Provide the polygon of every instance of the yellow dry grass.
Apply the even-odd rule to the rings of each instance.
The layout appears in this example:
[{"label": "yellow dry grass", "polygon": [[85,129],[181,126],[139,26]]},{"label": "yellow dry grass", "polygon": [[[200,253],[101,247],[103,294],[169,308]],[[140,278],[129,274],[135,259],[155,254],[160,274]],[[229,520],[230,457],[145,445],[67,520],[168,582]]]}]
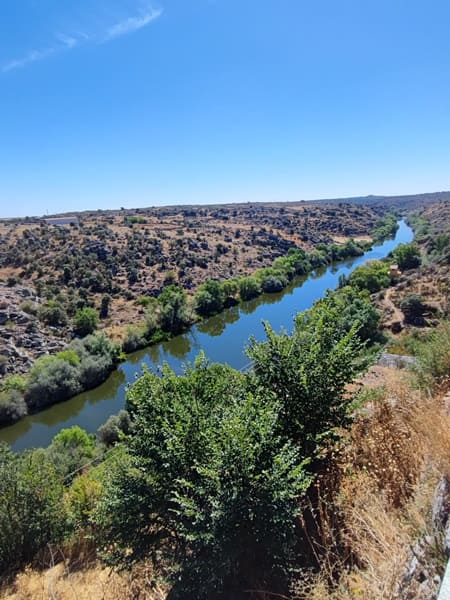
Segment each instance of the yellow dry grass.
[{"label": "yellow dry grass", "polygon": [[13,584],[8,588],[4,589],[0,596],[4,600],[133,600],[163,600],[167,596],[163,588],[151,584],[150,572],[143,566],[127,575],[121,575],[100,565],[77,571],[71,571],[70,566],[60,563],[55,566],[43,571],[27,569],[17,576]]},{"label": "yellow dry grass", "polygon": [[[421,597],[418,580],[405,581],[405,576],[412,557],[411,550],[419,539],[437,534],[431,520],[431,511],[437,483],[441,477],[450,475],[450,418],[439,399],[422,398],[408,385],[392,376],[385,379],[385,398],[371,403],[354,425],[338,461],[339,475],[327,480],[326,475],[319,491],[319,506],[316,512],[319,536],[314,542],[322,566],[318,573],[303,575],[294,587],[293,598],[316,600],[326,598],[333,600],[380,600],[413,599]],[[442,560],[439,549],[430,547],[427,551],[428,571],[441,576]],[[325,489],[329,482],[335,489]]]}]

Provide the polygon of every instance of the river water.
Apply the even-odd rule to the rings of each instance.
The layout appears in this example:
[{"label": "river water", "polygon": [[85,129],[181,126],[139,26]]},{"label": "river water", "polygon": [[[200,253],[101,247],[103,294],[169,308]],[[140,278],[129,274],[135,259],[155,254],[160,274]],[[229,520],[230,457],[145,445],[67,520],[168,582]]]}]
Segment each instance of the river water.
[{"label": "river water", "polygon": [[142,364],[156,370],[163,362],[167,362],[176,372],[181,372],[184,364],[192,362],[202,349],[211,361],[225,363],[239,369],[247,366],[249,362],[244,351],[250,336],[260,339],[264,339],[263,321],[269,321],[276,332],[283,328],[288,331],[292,329],[294,317],[298,312],[310,308],[327,290],[336,288],[340,275],[348,275],[358,266],[371,259],[385,258],[398,244],[413,241],[412,229],[401,220],[395,239],[388,240],[357,258],[335,264],[302,278],[297,278],[282,292],[274,294],[265,294],[254,300],[226,310],[220,314],[194,326],[188,333],[176,337],[169,341],[130,354],[125,362],[100,386],[24,419],[13,425],[0,430],[0,441],[6,441],[17,451],[33,447],[46,447],[61,429],[77,425],[90,432],[95,432],[112,414],[116,414],[125,404],[126,387],[140,375]]}]

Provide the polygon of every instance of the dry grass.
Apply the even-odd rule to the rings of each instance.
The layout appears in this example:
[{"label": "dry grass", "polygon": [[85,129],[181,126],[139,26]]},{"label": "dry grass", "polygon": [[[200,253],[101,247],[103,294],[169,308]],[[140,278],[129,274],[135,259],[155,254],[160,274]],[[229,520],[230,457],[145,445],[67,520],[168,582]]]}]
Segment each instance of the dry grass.
[{"label": "dry grass", "polygon": [[391,377],[384,399],[370,404],[364,416],[360,416],[350,432],[343,450],[334,465],[335,470],[332,479],[327,473],[319,485],[317,507],[315,513],[317,537],[310,539],[321,565],[320,572],[303,574],[294,587],[293,598],[315,600],[326,598],[333,600],[346,600],[361,598],[366,600],[427,598],[419,579],[406,577],[418,540],[426,540],[421,560],[426,563],[423,568],[430,578],[441,575],[443,554],[440,545],[442,534],[432,523],[431,515],[436,486],[441,476],[450,477],[450,419],[439,400],[422,398],[405,383],[395,383]]},{"label": "dry grass", "polygon": [[[436,486],[442,476],[450,478],[450,418],[441,400],[421,397],[393,371],[382,380],[383,392],[362,411],[342,446],[331,459],[328,470],[320,477],[311,495],[304,525],[311,551],[321,567],[319,573],[304,572],[293,588],[290,599],[329,600],[412,600],[432,597],[424,592],[420,578],[406,576],[418,543],[422,543],[421,568],[434,586],[433,577],[441,575],[443,554],[439,547],[442,534],[432,523],[431,515]],[[0,597],[9,600],[53,599],[64,600],[97,598],[106,600],[133,599],[163,600],[168,590],[154,586],[152,570],[144,565],[130,574],[118,574],[82,558],[79,548],[71,554],[66,552],[66,560],[46,570],[27,570],[19,575],[14,582]],[[314,523],[307,526],[308,514]],[[77,568],[80,557],[83,568]]]},{"label": "dry grass", "polygon": [[18,575],[12,585],[0,592],[0,597],[4,600],[123,600],[163,600],[167,596],[163,588],[152,583],[151,571],[143,565],[129,574],[119,574],[100,565],[96,565],[79,571],[72,571],[68,564],[62,562],[57,565],[43,571],[28,569]]}]

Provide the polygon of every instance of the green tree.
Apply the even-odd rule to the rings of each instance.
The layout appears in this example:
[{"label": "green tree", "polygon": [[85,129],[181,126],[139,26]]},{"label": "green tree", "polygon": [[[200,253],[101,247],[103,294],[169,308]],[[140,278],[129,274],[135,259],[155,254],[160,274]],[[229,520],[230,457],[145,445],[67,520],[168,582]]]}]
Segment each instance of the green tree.
[{"label": "green tree", "polygon": [[5,572],[31,561],[37,553],[49,543],[58,543],[66,531],[66,514],[63,499],[64,488],[53,465],[42,450],[29,451],[22,455],[13,453],[4,443],[0,446],[0,572]]},{"label": "green tree", "polygon": [[406,324],[407,323],[421,325],[424,323],[423,316],[426,308],[419,295],[415,294],[410,294],[403,299],[400,305],[401,310],[404,314]]},{"label": "green tree", "polygon": [[278,407],[272,396],[256,386],[248,387],[248,378],[226,366],[210,365],[200,358],[195,367],[179,378],[166,366],[162,378],[147,372],[129,391],[128,405],[133,417],[134,433],[129,440],[128,464],[106,483],[105,496],[99,507],[98,520],[110,548],[109,559],[120,564],[138,561],[151,555],[158,564],[172,564],[173,588],[170,597],[208,599],[222,596],[237,598],[241,590],[260,584],[276,587],[275,582],[284,577],[291,561],[295,540],[295,519],[298,509],[297,497],[305,490],[309,482],[301,458],[291,444],[276,434]]},{"label": "green tree", "polygon": [[53,300],[51,300],[42,305],[38,312],[39,319],[48,325],[55,326],[59,326],[64,327],[68,321],[67,314],[62,304]]},{"label": "green tree", "polygon": [[178,333],[184,329],[188,324],[190,319],[186,292],[176,285],[171,285],[164,288],[163,292],[158,296],[159,314],[159,323],[162,330],[169,333]]},{"label": "green tree", "polygon": [[367,365],[362,356],[362,344],[357,335],[358,325],[353,326],[349,332],[345,330],[340,307],[329,301],[319,309],[314,309],[298,315],[292,335],[276,334],[266,322],[265,326],[267,341],[259,343],[252,339],[247,355],[252,359],[254,373],[258,383],[274,393],[281,405],[279,425],[284,436],[299,443],[304,456],[316,456],[329,438],[334,439],[337,429],[346,425],[350,415],[350,404],[345,393],[347,384]]},{"label": "green tree", "polygon": [[247,301],[252,299],[258,296],[261,292],[261,287],[258,281],[255,277],[251,276],[241,278],[239,282],[239,290],[240,296],[243,301]]},{"label": "green tree", "polygon": [[413,243],[410,244],[401,244],[397,247],[393,253],[395,259],[401,271],[402,270],[407,270],[415,268],[421,265],[421,258],[420,251],[417,245]]},{"label": "green tree", "polygon": [[53,439],[51,444],[46,451],[49,458],[62,478],[72,480],[81,468],[91,462],[94,458],[96,449],[95,436],[89,435],[82,429],[78,426],[74,426],[60,431]]},{"label": "green tree", "polygon": [[212,279],[209,279],[197,289],[194,299],[194,305],[197,313],[202,316],[209,316],[220,312],[224,308],[225,294],[223,288],[220,282]]},{"label": "green tree", "polygon": [[389,275],[389,265],[381,261],[373,260],[355,269],[351,274],[348,281],[351,286],[363,290],[367,290],[371,293],[377,292],[383,288],[388,287],[390,282]]},{"label": "green tree", "polygon": [[30,372],[28,380],[28,388],[25,395],[26,400],[29,406],[36,408],[40,408],[49,404],[53,404],[70,397],[78,393],[82,390],[79,367],[54,356],[46,356],[37,360],[34,364]]},{"label": "green tree", "polygon": [[101,301],[100,316],[101,319],[104,319],[108,317],[110,304],[111,300],[111,296],[108,294],[104,294]]},{"label": "green tree", "polygon": [[74,317],[74,330],[77,335],[83,337],[92,333],[97,329],[98,325],[99,318],[98,314],[96,310],[90,307],[85,307],[77,311]]}]

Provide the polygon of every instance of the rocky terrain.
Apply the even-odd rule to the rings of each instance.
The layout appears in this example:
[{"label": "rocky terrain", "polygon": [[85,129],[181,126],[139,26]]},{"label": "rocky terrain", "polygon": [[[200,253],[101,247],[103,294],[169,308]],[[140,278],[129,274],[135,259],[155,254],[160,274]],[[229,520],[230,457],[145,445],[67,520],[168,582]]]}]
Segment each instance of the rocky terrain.
[{"label": "rocky terrain", "polygon": [[[43,355],[56,353],[66,345],[67,331],[52,327],[45,327],[37,317],[37,309],[41,300],[32,288],[19,285],[10,288],[0,281],[0,374],[5,375],[11,373],[26,373],[32,365],[35,359]],[[22,307],[28,308],[33,305],[36,309],[36,315],[24,311]]]},{"label": "rocky terrain", "polygon": [[273,260],[295,246],[309,251],[353,238],[365,240],[384,211],[380,206],[370,208],[353,204],[307,204],[257,204],[191,207],[176,207],[79,213],[57,225],[54,220],[27,218],[0,221],[0,344],[1,352],[0,373],[25,372],[40,355],[56,352],[73,338],[73,317],[79,309],[89,306],[97,310],[101,318],[99,327],[114,337],[119,336],[125,325],[142,320],[144,312],[142,299],[158,296],[165,286],[175,283],[192,294],[207,279],[225,279],[252,274],[258,269],[272,264]]}]

